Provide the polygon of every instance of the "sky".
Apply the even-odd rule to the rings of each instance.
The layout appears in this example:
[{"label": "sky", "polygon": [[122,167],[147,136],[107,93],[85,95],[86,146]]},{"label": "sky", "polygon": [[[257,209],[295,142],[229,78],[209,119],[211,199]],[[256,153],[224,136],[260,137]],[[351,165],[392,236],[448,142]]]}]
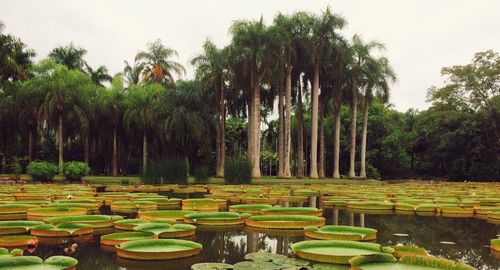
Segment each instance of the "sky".
[{"label": "sky", "polygon": [[425,109],[430,105],[424,101],[428,87],[442,85],[445,79],[440,76],[441,67],[469,63],[475,53],[489,49],[500,51],[500,0],[346,0],[341,1],[305,0],[179,0],[175,1],[137,0],[79,0],[0,0],[0,18],[6,25],[5,32],[16,36],[37,52],[37,60],[45,58],[54,47],[66,45],[71,42],[87,50],[86,60],[92,66],[105,65],[112,75],[123,70],[125,59],[132,63],[136,52],[146,49],[147,42],[160,38],[165,45],[178,51],[179,56],[176,60],[187,67],[187,78],[192,78],[194,73],[190,60],[201,52],[201,46],[208,37],[221,48],[230,42],[228,30],[233,21],[241,19],[258,19],[262,16],[269,25],[277,13],[291,14],[296,11],[307,11],[320,14],[328,5],[336,13],[343,16],[348,22],[348,26],[341,32],[348,38],[355,34],[361,35],[365,41],[376,40],[386,44],[384,55],[388,57],[398,77],[398,82],[392,85],[390,102],[401,112],[411,108]]}]

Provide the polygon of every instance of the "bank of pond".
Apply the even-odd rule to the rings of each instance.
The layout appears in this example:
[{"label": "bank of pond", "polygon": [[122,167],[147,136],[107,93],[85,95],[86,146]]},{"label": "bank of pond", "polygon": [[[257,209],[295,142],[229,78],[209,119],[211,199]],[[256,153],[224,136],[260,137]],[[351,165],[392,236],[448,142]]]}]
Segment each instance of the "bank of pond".
[{"label": "bank of pond", "polygon": [[[499,225],[500,221],[500,185],[492,183],[407,183],[369,185],[360,183],[347,185],[249,185],[241,186],[219,185],[203,185],[185,186],[173,185],[153,186],[149,185],[125,186],[33,184],[0,186],[0,270],[9,269],[78,269],[78,260],[73,258],[79,241],[97,241],[99,249],[116,255],[116,265],[124,264],[132,269],[160,269],[159,261],[171,262],[181,269],[321,269],[430,269],[495,269],[500,257]],[[368,216],[433,217],[439,220],[451,218],[468,222],[484,222],[495,230],[488,245],[491,259],[486,266],[472,260],[456,260],[435,256],[423,246],[419,247],[410,241],[402,241],[392,244],[378,244],[379,235],[389,229],[389,225],[370,228],[365,220]],[[245,231],[247,237],[243,260],[229,263],[210,257],[200,258],[203,250],[218,248],[204,245],[197,241],[198,235],[204,232],[225,232]],[[281,254],[260,252],[255,235],[279,236]],[[44,246],[49,250],[74,241],[55,256],[33,256],[37,247]],[[348,220],[348,224],[340,225],[341,218]],[[235,249],[241,250],[241,244],[236,243]],[[449,241],[441,241],[441,244],[454,244]],[[78,258],[92,255],[81,253]],[[399,226],[416,225],[410,222]],[[300,240],[288,242],[295,237]],[[185,260],[182,267],[178,261]],[[358,226],[354,225],[358,215]],[[405,237],[401,233],[395,237]]]}]

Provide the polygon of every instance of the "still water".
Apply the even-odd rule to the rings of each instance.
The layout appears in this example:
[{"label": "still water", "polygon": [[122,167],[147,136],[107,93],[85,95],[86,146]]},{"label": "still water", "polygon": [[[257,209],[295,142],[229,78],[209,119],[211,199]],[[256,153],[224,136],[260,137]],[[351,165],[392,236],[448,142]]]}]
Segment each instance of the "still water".
[{"label": "still water", "polygon": [[[164,270],[173,269],[180,270],[189,269],[192,264],[202,262],[223,262],[233,264],[244,260],[244,255],[248,252],[271,252],[293,256],[289,246],[296,242],[304,240],[301,231],[261,231],[242,226],[235,227],[207,228],[199,227],[195,236],[187,239],[203,244],[203,250],[200,255],[190,258],[172,261],[163,261],[153,262],[126,260],[117,257],[112,250],[102,249],[99,244],[99,236],[91,236],[47,242],[42,241],[32,254],[45,258],[55,255],[63,255],[69,251],[64,249],[78,242],[78,246],[71,255],[79,260],[77,270],[149,270],[160,269]],[[326,214],[328,224],[364,226],[377,229],[378,233],[377,243],[384,245],[416,245],[424,248],[432,255],[465,262],[479,269],[490,270],[500,270],[500,260],[496,259],[490,255],[489,241],[500,234],[500,226],[491,224],[477,218],[453,218],[430,216],[406,215],[390,215],[350,213],[340,210],[336,216],[331,209]]]}]

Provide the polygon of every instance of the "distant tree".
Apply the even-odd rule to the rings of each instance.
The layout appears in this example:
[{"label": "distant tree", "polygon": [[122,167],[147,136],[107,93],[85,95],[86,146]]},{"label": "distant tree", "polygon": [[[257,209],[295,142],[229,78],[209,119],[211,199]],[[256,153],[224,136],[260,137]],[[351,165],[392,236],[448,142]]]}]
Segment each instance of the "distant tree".
[{"label": "distant tree", "polygon": [[84,48],[74,46],[71,42],[68,46],[62,46],[54,48],[49,54],[49,58],[55,62],[66,66],[70,69],[74,69],[82,71],[85,71],[86,63],[84,59],[83,59],[87,52]]}]

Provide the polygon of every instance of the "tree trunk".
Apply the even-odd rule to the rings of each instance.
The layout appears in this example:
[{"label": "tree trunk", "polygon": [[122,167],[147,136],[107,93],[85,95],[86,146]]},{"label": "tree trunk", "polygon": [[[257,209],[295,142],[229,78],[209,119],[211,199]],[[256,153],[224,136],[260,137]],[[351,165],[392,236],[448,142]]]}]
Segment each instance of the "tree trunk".
[{"label": "tree trunk", "polygon": [[220,92],[221,90],[219,88],[218,93],[217,102],[218,107],[218,111],[217,116],[218,124],[216,130],[216,177],[221,177],[220,174],[222,174],[221,167],[221,132],[221,128],[220,124],[222,115],[221,116],[220,105]]},{"label": "tree trunk", "polygon": [[302,82],[299,82],[299,85],[297,101],[297,129],[297,173],[296,175],[298,179],[304,177],[304,124],[303,115],[302,92]]},{"label": "tree trunk", "polygon": [[279,121],[278,132],[278,169],[277,176],[278,178],[282,178],[284,177],[285,149],[285,132],[286,134],[285,127],[285,117],[283,97],[283,88],[280,83],[278,98]]},{"label": "tree trunk", "polygon": [[323,101],[320,105],[319,120],[319,167],[318,174],[319,178],[325,178],[325,150],[324,128],[324,119],[325,109],[326,103],[325,105]]},{"label": "tree trunk", "polygon": [[318,136],[318,117],[319,87],[319,62],[317,59],[314,64],[313,83],[312,87],[311,100],[311,143],[310,148],[311,146],[310,153],[310,172],[309,176],[313,179],[318,178],[317,163],[317,158]]},{"label": "tree trunk", "polygon": [[362,178],[366,178],[366,152],[367,132],[367,121],[369,105],[366,97],[363,103],[362,128],[362,133],[361,152],[360,173],[360,177]]},{"label": "tree trunk", "polygon": [[85,135],[84,136],[84,162],[88,164],[89,164],[89,135],[87,134]]},{"label": "tree trunk", "polygon": [[335,124],[334,145],[334,165],[333,178],[338,179],[340,178],[339,166],[340,158],[340,129],[341,119],[340,114],[341,106],[336,106],[334,114],[335,114]]},{"label": "tree trunk", "polygon": [[145,131],[144,130],[143,139],[143,172],[147,171],[146,170],[147,165],[148,151],[147,135]]},{"label": "tree trunk", "polygon": [[225,157],[226,146],[225,137],[225,125],[226,117],[225,98],[224,89],[222,85],[221,87],[220,100],[221,100],[220,105],[221,116],[219,126],[220,124],[220,136],[221,140],[220,145],[221,143],[220,150],[220,170],[218,176],[220,177],[224,177]]},{"label": "tree trunk", "polygon": [[63,175],[63,143],[64,145],[63,138],[63,122],[62,115],[59,115],[58,124],[58,135],[57,133],[58,139],[58,160],[59,174]]},{"label": "tree trunk", "polygon": [[291,154],[291,89],[292,85],[291,81],[292,75],[292,66],[288,63],[287,68],[285,86],[285,114],[284,137],[284,167],[283,176],[287,178],[291,178],[291,168],[290,164]]},{"label": "tree trunk", "polygon": [[32,162],[33,160],[33,154],[34,150],[33,147],[34,141],[33,143],[34,138],[33,137],[33,132],[31,128],[29,128],[28,141],[28,164]]},{"label": "tree trunk", "polygon": [[114,127],[113,130],[113,145],[112,162],[112,176],[116,176],[117,174],[117,140],[116,127]]},{"label": "tree trunk", "polygon": [[248,159],[252,167],[252,178],[260,178],[261,174],[260,169],[260,108],[260,88],[259,84],[258,77],[255,71],[251,71],[251,91],[249,109],[248,141]]},{"label": "tree trunk", "polygon": [[357,117],[357,93],[354,93],[353,98],[353,100],[351,106],[351,122],[350,143],[350,163],[349,178],[355,178],[356,175],[355,170],[355,166],[356,144],[356,139]]}]

